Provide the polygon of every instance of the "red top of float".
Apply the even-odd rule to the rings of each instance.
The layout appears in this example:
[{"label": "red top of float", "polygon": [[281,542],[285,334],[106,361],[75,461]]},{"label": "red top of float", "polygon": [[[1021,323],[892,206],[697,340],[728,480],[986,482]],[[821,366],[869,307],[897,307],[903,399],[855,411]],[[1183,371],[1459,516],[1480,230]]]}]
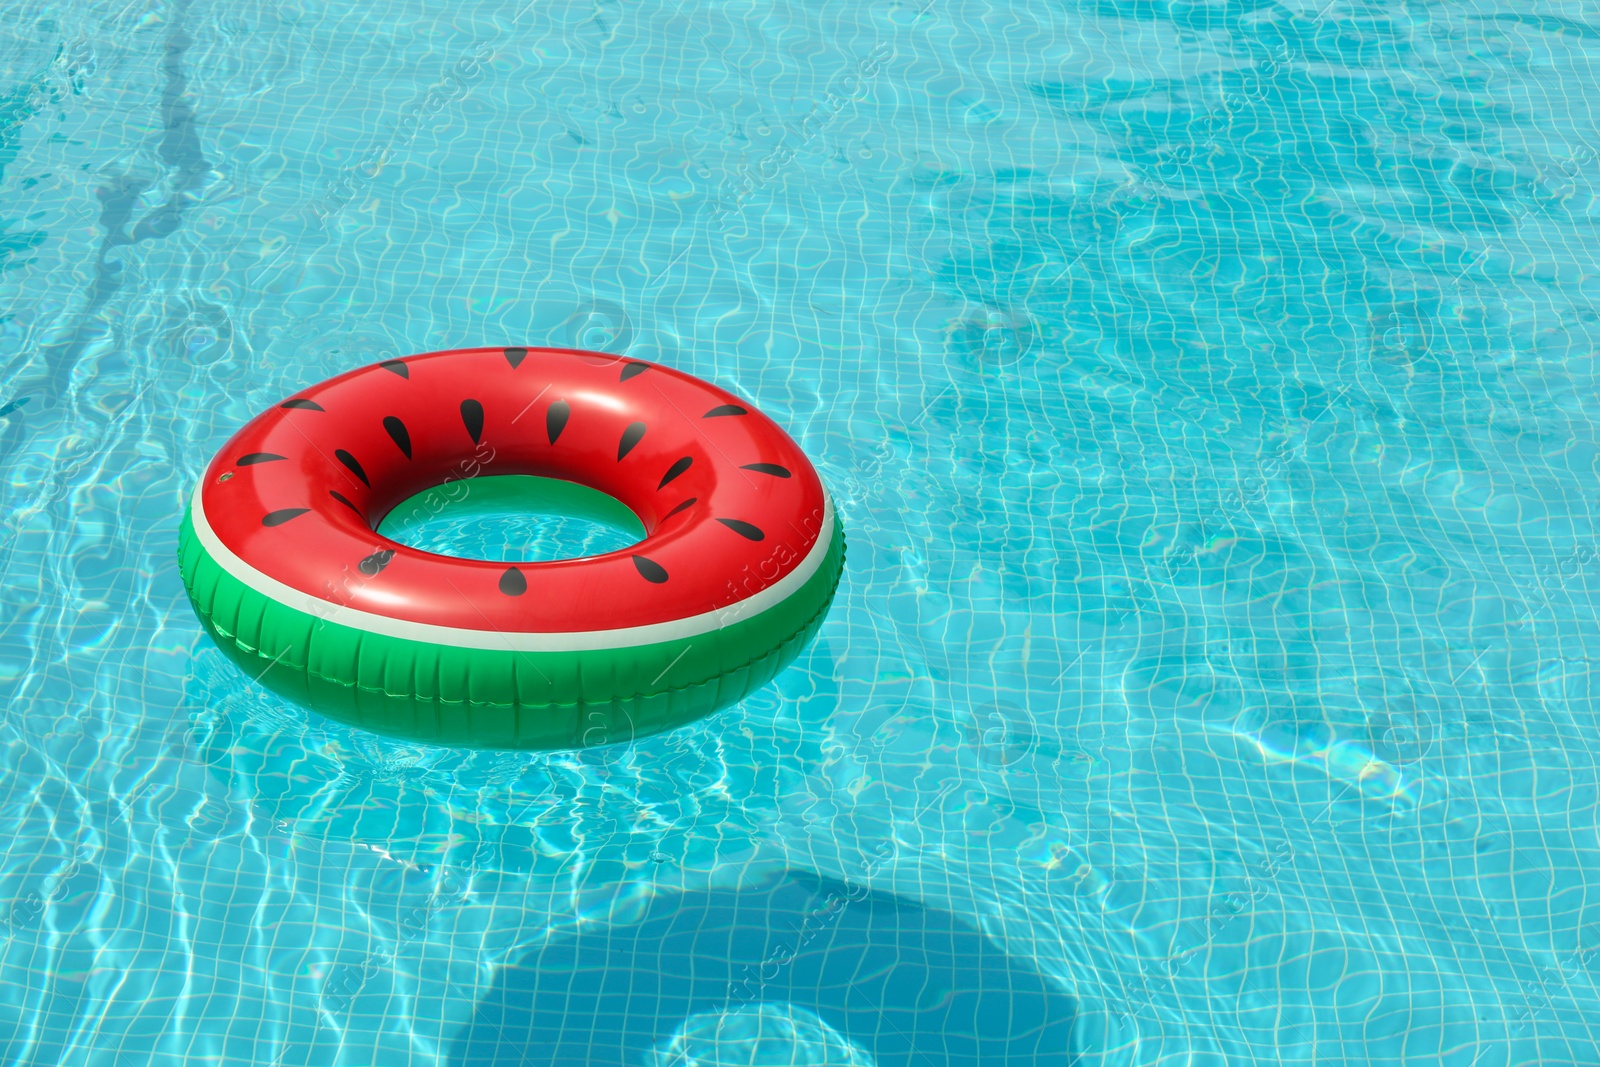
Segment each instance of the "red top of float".
[{"label": "red top of float", "polygon": [[[819,537],[825,514],[824,490],[813,467],[789,435],[747,403],[706,382],[660,365],[610,355],[559,349],[482,348],[429,353],[363,367],[309,388],[252,420],[214,457],[199,496],[205,518],[221,543],[251,568],[297,591],[335,604],[407,621],[464,629],[527,633],[577,632],[649,625],[723,609],[779,582],[800,564]],[[640,518],[648,537],[625,550],[580,559],[512,564],[445,557],[404,546],[374,532],[390,508],[417,493],[455,479],[525,473],[579,482],[619,499]]]}]

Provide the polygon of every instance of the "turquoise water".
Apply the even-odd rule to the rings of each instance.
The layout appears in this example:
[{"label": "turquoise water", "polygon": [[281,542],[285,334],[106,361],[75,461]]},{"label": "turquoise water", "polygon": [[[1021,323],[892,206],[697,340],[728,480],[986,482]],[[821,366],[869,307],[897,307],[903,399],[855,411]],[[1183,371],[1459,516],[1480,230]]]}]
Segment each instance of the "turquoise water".
[{"label": "turquoise water", "polygon": [[[325,3],[14,5],[0,25],[0,936],[0,1063],[455,1064],[586,1061],[538,1041],[606,1015],[640,1064],[1588,1064],[1600,1063],[1596,522],[1600,18],[1591,4],[1133,1]],[[790,430],[822,470],[852,541],[844,588],[815,645],[769,688],[709,721],[624,748],[552,755],[469,753],[399,744],[328,723],[266,693],[209,646],[184,598],[174,559],[178,514],[209,456],[252,414],[299,388],[364,362],[447,346],[543,343],[597,347],[681,367],[751,399]],[[844,966],[913,981],[863,1016],[829,984]],[[993,1050],[958,1041],[966,996],[982,997]],[[719,951],[762,975],[742,979],[686,967]],[[606,987],[625,959],[639,982]],[[508,551],[503,526],[479,550]]]}]

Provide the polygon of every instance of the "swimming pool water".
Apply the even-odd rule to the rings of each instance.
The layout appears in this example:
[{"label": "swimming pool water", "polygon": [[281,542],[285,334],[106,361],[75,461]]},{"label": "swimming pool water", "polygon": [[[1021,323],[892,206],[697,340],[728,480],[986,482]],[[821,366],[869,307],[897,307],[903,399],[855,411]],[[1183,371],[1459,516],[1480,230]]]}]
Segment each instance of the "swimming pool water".
[{"label": "swimming pool water", "polygon": [[[1596,525],[1600,16],[1586,3],[1267,0],[660,0],[454,4],[75,0],[12,6],[0,41],[0,1063],[605,1064],[613,1044],[642,1064],[1600,1064],[1600,751]],[[428,349],[497,343],[583,345],[674,365],[752,399],[788,429],[820,466],[852,541],[842,592],[817,642],[768,689],[706,722],[621,748],[549,755],[459,752],[396,743],[329,723],[267,694],[209,646],[183,596],[174,558],[179,511],[214,449],[266,404],[355,365]],[[506,552],[516,528],[432,531],[459,551]]]}]

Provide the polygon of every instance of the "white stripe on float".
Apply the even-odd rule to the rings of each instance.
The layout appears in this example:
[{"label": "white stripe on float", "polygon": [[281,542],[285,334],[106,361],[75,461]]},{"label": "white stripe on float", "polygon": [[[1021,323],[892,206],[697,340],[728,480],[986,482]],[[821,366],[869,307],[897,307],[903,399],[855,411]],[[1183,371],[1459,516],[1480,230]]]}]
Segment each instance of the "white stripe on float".
[{"label": "white stripe on float", "polygon": [[194,494],[190,521],[202,546],[226,572],[255,591],[287,607],[332,623],[375,634],[451,647],[528,652],[574,652],[629,648],[694,637],[755,617],[796,593],[821,566],[833,538],[835,517],[831,500],[824,490],[824,515],[818,538],[796,568],[774,584],[726,607],[673,621],[616,629],[570,632],[541,633],[459,628],[402,620],[338,604],[288,586],[248,564],[223,543],[208,522],[203,506],[201,485]]}]

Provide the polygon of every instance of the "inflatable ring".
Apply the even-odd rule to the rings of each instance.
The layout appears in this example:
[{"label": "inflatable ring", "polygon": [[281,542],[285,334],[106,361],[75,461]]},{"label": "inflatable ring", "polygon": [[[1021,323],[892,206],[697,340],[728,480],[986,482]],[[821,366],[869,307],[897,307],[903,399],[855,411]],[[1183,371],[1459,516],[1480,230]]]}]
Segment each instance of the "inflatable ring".
[{"label": "inflatable ring", "polygon": [[[351,371],[291,397],[245,425],[213,459],[182,521],[179,552],[183,582],[203,624],[225,654],[271,689],[330,717],[387,735],[464,747],[550,749],[613,743],[679,726],[745,697],[793,659],[820,625],[842,573],[845,539],[813,465],[783,431],[749,404],[699,379],[655,364],[596,353],[553,349],[487,348],[420,354]],[[395,518],[448,500],[503,502],[530,487],[572,509],[630,522],[642,541],[618,552],[549,562],[510,563],[448,557],[410,548],[383,535]]]}]

